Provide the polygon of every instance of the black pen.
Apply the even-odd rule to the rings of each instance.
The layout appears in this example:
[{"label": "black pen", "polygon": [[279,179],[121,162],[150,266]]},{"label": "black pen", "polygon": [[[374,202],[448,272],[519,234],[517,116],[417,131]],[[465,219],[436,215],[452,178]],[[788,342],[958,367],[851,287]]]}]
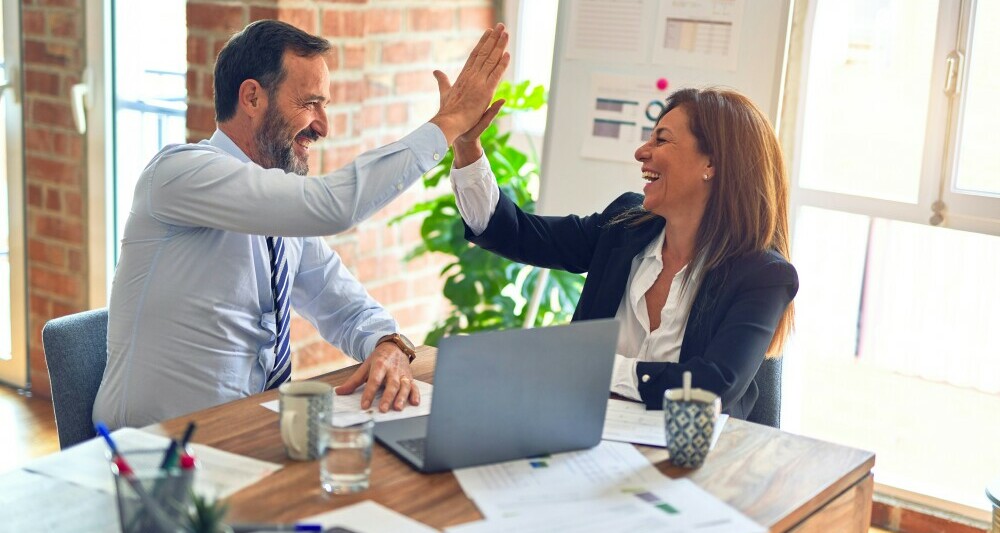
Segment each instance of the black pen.
[{"label": "black pen", "polygon": [[180,447],[182,450],[186,448],[189,441],[196,427],[195,422],[191,421],[188,425],[186,429],[180,442]]}]

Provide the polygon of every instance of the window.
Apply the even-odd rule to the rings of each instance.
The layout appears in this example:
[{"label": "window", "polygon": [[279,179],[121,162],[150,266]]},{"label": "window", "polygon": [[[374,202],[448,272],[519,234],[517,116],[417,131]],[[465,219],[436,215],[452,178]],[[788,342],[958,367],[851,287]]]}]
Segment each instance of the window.
[{"label": "window", "polygon": [[[531,0],[533,1],[511,2],[508,7],[508,18],[513,26],[514,35],[512,67],[514,80],[529,80],[534,84],[542,84],[548,92],[550,85],[558,6],[558,0]],[[538,138],[543,136],[545,129],[547,106],[533,112],[520,114],[514,117],[514,129]]]},{"label": "window", "polygon": [[804,23],[801,86],[797,87],[798,111],[791,134],[784,132],[792,165],[794,233],[792,255],[800,276],[796,331],[785,351],[783,427],[806,435],[876,451],[876,490],[985,519],[988,503],[983,493],[986,483],[1000,472],[1000,459],[992,445],[1000,439],[1000,361],[995,357],[1000,335],[994,323],[1000,314],[1000,167],[1000,152],[987,144],[1000,114],[988,100],[1000,87],[1000,76],[989,63],[1000,50],[1000,36],[986,29],[1000,26],[1000,3],[969,0],[813,0],[799,22]]},{"label": "window", "polygon": [[18,2],[5,2],[0,10],[0,108],[0,382],[22,388],[28,387],[28,363],[26,343],[25,261],[23,148],[21,131],[22,123],[20,72],[20,19]]}]

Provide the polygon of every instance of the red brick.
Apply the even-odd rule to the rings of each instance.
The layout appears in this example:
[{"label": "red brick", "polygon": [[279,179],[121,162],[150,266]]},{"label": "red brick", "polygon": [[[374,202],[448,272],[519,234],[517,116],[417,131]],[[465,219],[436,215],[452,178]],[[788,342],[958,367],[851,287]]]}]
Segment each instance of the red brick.
[{"label": "red brick", "polygon": [[470,7],[466,8],[460,8],[459,13],[459,29],[478,29],[483,30],[495,26],[495,19],[493,9],[488,7]]},{"label": "red brick", "polygon": [[30,155],[25,157],[25,166],[26,176],[31,179],[53,183],[77,184],[81,179],[81,171],[80,162],[74,162],[70,163],[58,161],[38,156],[32,156]]},{"label": "red brick", "polygon": [[[442,39],[440,40],[435,40],[432,55],[432,61],[436,64],[459,63],[464,63],[478,40],[479,39]],[[455,74],[458,74],[456,69]]]},{"label": "red brick", "polygon": [[43,12],[35,9],[22,9],[22,30],[25,36],[34,37],[43,37],[45,34],[45,16]]},{"label": "red brick", "polygon": [[249,20],[254,21],[266,19],[279,19],[278,10],[276,7],[252,6],[249,12]]},{"label": "red brick", "polygon": [[81,194],[73,191],[63,191],[63,199],[65,207],[65,212],[70,215],[78,217],[83,217],[83,203]]},{"label": "red brick", "polygon": [[329,131],[327,135],[331,138],[341,137],[347,134],[348,122],[348,117],[346,113],[333,113],[328,116]]},{"label": "red brick", "polygon": [[82,295],[81,285],[81,281],[78,276],[62,274],[33,266],[29,268],[29,288],[36,288],[43,292],[68,298],[76,298]]},{"label": "red brick", "polygon": [[383,112],[384,108],[382,105],[375,104],[371,105],[366,105],[362,107],[361,114],[362,126],[366,128],[371,128],[380,126],[383,122]]},{"label": "red brick", "polygon": [[82,243],[84,234],[82,224],[78,221],[70,221],[50,216],[38,214],[34,214],[30,217],[34,224],[34,231],[37,236],[46,237],[63,242],[74,244],[78,244]]},{"label": "red brick", "polygon": [[409,107],[406,103],[400,102],[388,104],[386,107],[386,123],[389,125],[403,125],[408,121]]},{"label": "red brick", "polygon": [[83,310],[79,306],[73,305],[67,305],[53,300],[52,305],[52,317],[58,317],[65,316],[77,313]]},{"label": "red brick", "polygon": [[46,297],[35,294],[31,294],[29,298],[29,305],[33,312],[46,316],[52,316],[51,311],[51,301]]},{"label": "red brick", "polygon": [[71,133],[57,133],[54,134],[55,146],[55,153],[66,158],[79,160],[83,154],[83,137],[75,132]]},{"label": "red brick", "polygon": [[28,184],[27,188],[28,204],[34,207],[41,207],[43,202],[43,194],[42,187],[37,184]]},{"label": "red brick", "polygon": [[449,30],[453,27],[454,9],[437,9],[421,8],[419,9],[411,9],[408,14],[408,29],[411,31],[436,31]]},{"label": "red brick", "polygon": [[190,105],[187,110],[187,124],[189,129],[193,131],[208,132],[214,131],[216,126],[215,119],[215,114],[214,107],[203,105]]},{"label": "red brick", "polygon": [[394,281],[376,286],[372,286],[369,291],[372,297],[382,305],[390,305],[407,301],[409,292],[408,282],[403,281]]},{"label": "red brick", "polygon": [[349,145],[345,146],[339,146],[331,147],[325,150],[323,161],[323,172],[330,172],[346,165],[352,161],[360,152],[360,147],[357,145]]},{"label": "red brick", "polygon": [[316,336],[317,332],[316,330],[308,320],[299,316],[293,316],[291,320],[290,334],[292,341],[299,341],[303,339]]},{"label": "red brick", "polygon": [[343,68],[351,70],[360,70],[366,65],[366,59],[367,49],[365,45],[359,45],[355,46],[351,45],[345,45],[343,48]]},{"label": "red brick", "polygon": [[430,55],[431,45],[430,41],[405,41],[401,42],[387,43],[382,46],[382,62],[388,64],[396,64],[428,61]]},{"label": "red brick", "polygon": [[59,75],[48,72],[41,72],[26,69],[24,73],[24,90],[29,93],[42,94],[49,96],[59,96],[61,93],[59,89]]},{"label": "red brick", "polygon": [[28,120],[37,124],[57,126],[61,126],[68,129],[75,129],[75,125],[72,116],[72,111],[68,97],[62,102],[35,100],[31,102],[29,109]]},{"label": "red brick", "polygon": [[79,8],[81,7],[81,0],[35,0],[34,3],[39,6],[52,7]]},{"label": "red brick", "polygon": [[390,95],[393,89],[394,79],[391,73],[379,73],[375,74],[369,73],[365,73],[366,89],[366,93],[369,98],[377,98]]},{"label": "red brick", "polygon": [[67,251],[68,259],[68,267],[71,272],[81,272],[84,267],[84,256],[82,252],[78,250],[71,250],[73,249]]},{"label": "red brick", "polygon": [[78,39],[80,35],[80,22],[81,18],[78,13],[71,11],[50,11],[46,13],[46,17],[49,34],[54,37],[69,39]]},{"label": "red brick", "polygon": [[401,31],[402,15],[401,11],[397,9],[373,9],[365,13],[365,28],[368,34],[395,33]]},{"label": "red brick", "polygon": [[188,63],[199,65],[203,65],[208,63],[207,51],[208,47],[206,38],[190,35],[187,36],[187,59]]},{"label": "red brick", "polygon": [[365,12],[359,11],[325,10],[322,15],[322,26],[321,35],[329,39],[349,37],[363,37],[365,33]]},{"label": "red brick", "polygon": [[46,192],[46,199],[45,206],[47,210],[54,212],[59,212],[61,208],[61,197],[59,191],[52,189],[48,189]]},{"label": "red brick", "polygon": [[65,247],[62,246],[52,245],[37,239],[29,238],[28,245],[28,259],[33,264],[39,263],[59,268],[65,268],[67,265],[67,255]]},{"label": "red brick", "polygon": [[82,53],[80,47],[62,44],[52,43],[29,39],[25,39],[24,44],[24,59],[27,64],[36,64],[53,66],[67,68],[73,68],[81,65]]},{"label": "red brick", "polygon": [[311,34],[317,33],[318,19],[317,10],[312,8],[307,9],[279,8],[278,12],[277,19],[288,23],[298,28]]},{"label": "red brick", "polygon": [[35,70],[25,69],[25,91],[28,93],[35,93],[53,96],[57,96],[61,94],[60,87],[60,80],[59,75],[49,72],[40,72]]},{"label": "red brick", "polygon": [[188,2],[186,10],[188,29],[198,29],[234,33],[242,29],[248,22],[247,15],[245,7],[236,5],[223,5],[207,3],[198,3]]},{"label": "red brick", "polygon": [[332,103],[336,105],[347,103],[359,103],[363,101],[365,96],[365,85],[364,81],[358,80],[345,80],[343,81],[335,81],[331,83],[331,95]]},{"label": "red brick", "polygon": [[401,95],[417,93],[432,92],[437,91],[437,82],[430,72],[423,70],[418,71],[396,73],[395,80],[395,86],[396,94]]}]

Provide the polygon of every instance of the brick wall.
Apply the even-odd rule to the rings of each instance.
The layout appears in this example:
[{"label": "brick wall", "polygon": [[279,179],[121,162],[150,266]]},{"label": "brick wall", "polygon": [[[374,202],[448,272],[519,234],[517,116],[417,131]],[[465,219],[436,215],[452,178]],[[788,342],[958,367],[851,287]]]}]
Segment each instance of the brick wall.
[{"label": "brick wall", "polygon": [[24,90],[23,102],[26,190],[29,352],[32,386],[34,393],[49,396],[49,386],[41,340],[41,328],[48,319],[84,310],[87,306],[86,233],[86,161],[83,138],[74,128],[69,97],[70,87],[79,81],[84,64],[83,0],[25,0],[22,5],[23,15]]},{"label": "brick wall", "polygon": [[[328,38],[335,47],[330,58],[332,103],[329,107],[330,133],[319,149],[312,149],[311,172],[329,171],[342,166],[363,151],[397,139],[428,120],[437,109],[438,95],[431,71],[437,67],[454,77],[481,33],[494,20],[491,0],[395,0],[385,1],[253,0],[246,2],[207,0],[189,0],[187,7],[188,27],[188,130],[191,141],[208,137],[215,128],[212,95],[212,71],[215,57],[230,35],[255,19],[277,18]],[[440,296],[443,283],[438,274],[444,263],[439,257],[403,263],[404,254],[419,242],[419,222],[412,220],[398,226],[387,226],[388,219],[403,212],[415,202],[430,195],[418,184],[374,217],[353,230],[327,239],[370,293],[391,312],[408,335],[420,342],[433,323],[447,311],[447,301]],[[350,362],[322,340],[304,318],[293,319],[292,336],[297,377],[336,368]]]}]

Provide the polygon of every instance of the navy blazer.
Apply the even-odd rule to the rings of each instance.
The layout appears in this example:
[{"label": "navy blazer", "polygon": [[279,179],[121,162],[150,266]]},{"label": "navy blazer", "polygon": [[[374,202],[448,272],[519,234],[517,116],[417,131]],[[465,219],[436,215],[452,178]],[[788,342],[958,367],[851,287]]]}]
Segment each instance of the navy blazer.
[{"label": "navy blazer", "polygon": [[[720,394],[724,412],[744,420],[751,412],[758,396],[758,388],[753,380],[763,360],[779,320],[799,288],[795,268],[775,251],[747,254],[704,273],[688,319],[678,363],[637,362],[638,388],[641,397],[648,409],[662,409],[663,391],[681,386],[683,371],[691,370],[693,385]],[[634,257],[664,230],[665,220],[659,216],[636,226],[625,223],[608,224],[619,214],[642,204],[643,195],[627,193],[619,197],[601,213],[588,216],[545,217],[524,213],[503,193],[484,233],[477,236],[466,225],[465,238],[479,246],[515,261],[547,268],[588,274],[573,319],[582,320],[614,317],[622,300]]]}]

